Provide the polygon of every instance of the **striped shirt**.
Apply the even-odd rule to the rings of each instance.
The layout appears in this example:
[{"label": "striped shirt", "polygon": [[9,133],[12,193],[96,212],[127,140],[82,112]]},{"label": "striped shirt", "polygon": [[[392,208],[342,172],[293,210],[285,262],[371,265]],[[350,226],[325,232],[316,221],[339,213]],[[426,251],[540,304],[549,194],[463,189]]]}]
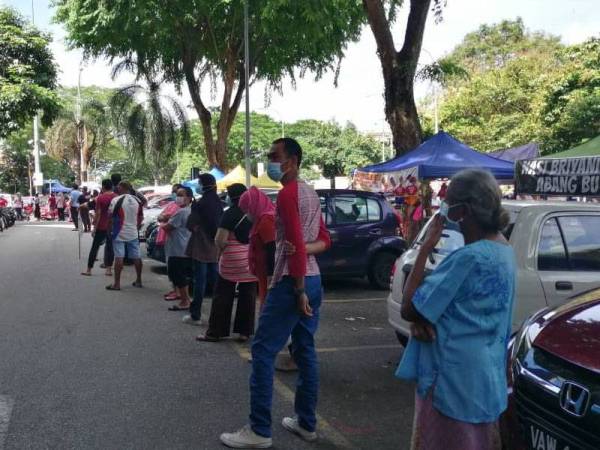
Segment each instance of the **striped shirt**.
[{"label": "striped shirt", "polygon": [[[276,243],[275,266],[272,284],[279,282],[286,275],[297,277],[319,275],[320,271],[315,256],[306,254],[305,244],[317,240],[322,220],[320,201],[316,191],[303,181],[298,180],[285,185],[279,193],[277,198],[276,221]],[[292,255],[286,256],[284,246],[286,240],[294,245],[296,252]]]},{"label": "striped shirt", "polygon": [[235,237],[234,232],[229,232],[227,244],[220,257],[219,262],[219,274],[225,279],[232,282],[253,282],[257,281],[256,277],[250,273],[248,259],[248,253],[249,245],[240,243]]}]

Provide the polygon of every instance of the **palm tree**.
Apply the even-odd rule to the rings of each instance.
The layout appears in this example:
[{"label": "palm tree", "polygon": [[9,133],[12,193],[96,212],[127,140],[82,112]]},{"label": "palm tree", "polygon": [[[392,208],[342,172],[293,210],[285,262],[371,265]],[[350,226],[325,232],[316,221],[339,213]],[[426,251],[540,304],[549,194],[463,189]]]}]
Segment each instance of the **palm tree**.
[{"label": "palm tree", "polygon": [[110,129],[110,123],[106,105],[94,98],[83,101],[79,120],[76,114],[64,108],[59,117],[45,133],[45,146],[49,156],[55,159],[67,162],[79,182],[85,182],[88,178],[88,166],[95,152],[106,144],[112,137]]},{"label": "palm tree", "polygon": [[118,89],[110,100],[111,116],[119,138],[127,149],[134,164],[143,164],[151,171],[155,184],[166,182],[169,176],[167,170],[177,151],[188,144],[190,137],[190,133],[185,109],[180,105],[176,99],[161,92],[162,81],[155,81],[152,72],[130,60],[126,60],[117,65],[113,70],[113,78],[121,71],[125,69],[136,72],[136,81],[144,80],[144,84],[135,83]]}]

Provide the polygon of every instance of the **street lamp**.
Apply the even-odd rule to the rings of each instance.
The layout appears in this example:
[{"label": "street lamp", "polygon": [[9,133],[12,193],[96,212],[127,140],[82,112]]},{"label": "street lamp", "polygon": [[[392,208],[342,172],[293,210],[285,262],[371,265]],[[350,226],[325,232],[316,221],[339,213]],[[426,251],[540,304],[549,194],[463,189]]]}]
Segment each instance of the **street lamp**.
[{"label": "street lamp", "polygon": [[248,0],[244,0],[244,75],[246,92],[245,93],[245,108],[246,112],[245,117],[245,160],[246,182],[246,186],[249,188],[251,184],[251,180],[250,145],[250,107],[249,96],[250,92],[249,79],[249,10]]}]

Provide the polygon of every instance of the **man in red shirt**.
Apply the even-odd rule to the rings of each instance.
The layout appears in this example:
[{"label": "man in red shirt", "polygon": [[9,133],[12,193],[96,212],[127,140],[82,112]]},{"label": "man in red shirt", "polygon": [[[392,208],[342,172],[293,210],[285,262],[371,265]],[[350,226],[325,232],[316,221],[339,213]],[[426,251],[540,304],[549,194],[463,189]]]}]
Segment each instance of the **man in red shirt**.
[{"label": "man in red shirt", "polygon": [[[251,405],[250,423],[237,432],[221,434],[221,443],[234,448],[267,448],[272,445],[271,432],[271,411],[275,357],[284,347],[291,334],[291,351],[299,370],[295,404],[295,416],[283,418],[282,426],[307,441],[316,440],[316,408],[318,392],[318,367],[314,339],[318,326],[322,292],[319,268],[314,255],[307,254],[306,243],[318,240],[322,222],[320,200],[314,189],[298,179],[303,150],[293,138],[282,138],[274,141],[269,155],[268,176],[284,185],[278,196],[276,210],[276,241],[275,264],[271,285],[263,308],[252,347],[252,374],[250,379]],[[291,254],[286,251],[287,242],[294,247],[295,252]]]},{"label": "man in red shirt", "polygon": [[113,198],[117,196],[113,191],[113,185],[111,179],[106,179],[102,181],[102,193],[96,198],[96,214],[94,215],[92,236],[93,240],[88,259],[87,270],[80,274],[86,276],[91,276],[91,272],[98,253],[99,247],[105,243],[104,264],[107,276],[112,276],[112,268],[114,256],[112,249],[112,239],[110,231],[108,228],[109,224],[109,207]]}]

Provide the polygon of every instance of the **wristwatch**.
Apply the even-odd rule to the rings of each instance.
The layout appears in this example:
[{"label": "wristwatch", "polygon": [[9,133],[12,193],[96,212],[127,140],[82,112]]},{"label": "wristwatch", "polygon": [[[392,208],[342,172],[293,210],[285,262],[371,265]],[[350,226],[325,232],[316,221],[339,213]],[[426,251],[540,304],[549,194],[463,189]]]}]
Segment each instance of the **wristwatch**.
[{"label": "wristwatch", "polygon": [[296,297],[298,297],[306,293],[304,288],[294,288],[294,293]]}]

